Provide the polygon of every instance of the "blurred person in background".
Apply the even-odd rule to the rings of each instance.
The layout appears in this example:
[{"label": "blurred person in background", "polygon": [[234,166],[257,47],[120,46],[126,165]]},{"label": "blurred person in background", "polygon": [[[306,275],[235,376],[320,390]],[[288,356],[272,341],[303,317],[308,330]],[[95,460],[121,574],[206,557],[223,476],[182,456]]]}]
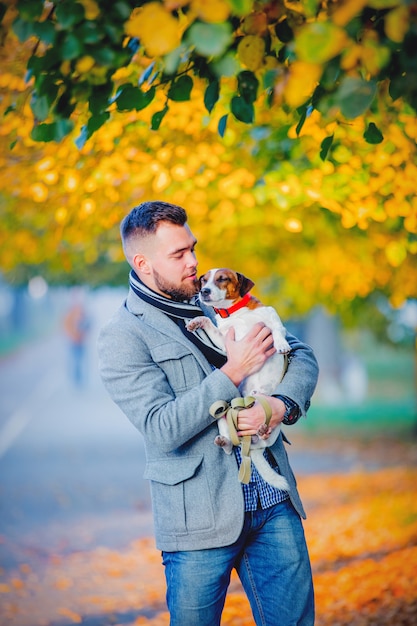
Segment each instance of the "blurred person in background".
[{"label": "blurred person in background", "polygon": [[90,319],[85,306],[78,296],[69,308],[63,319],[63,329],[68,342],[69,354],[69,372],[71,381],[76,387],[80,388],[84,386],[86,382],[86,358],[87,342],[91,325]]}]

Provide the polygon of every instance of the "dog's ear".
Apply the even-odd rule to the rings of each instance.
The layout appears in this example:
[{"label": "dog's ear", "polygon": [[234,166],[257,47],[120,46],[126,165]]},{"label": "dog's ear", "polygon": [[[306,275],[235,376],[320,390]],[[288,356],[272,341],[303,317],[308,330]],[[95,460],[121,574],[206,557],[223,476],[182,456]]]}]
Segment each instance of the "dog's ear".
[{"label": "dog's ear", "polygon": [[248,293],[254,286],[255,284],[253,281],[242,274],[238,272],[237,273],[239,289],[239,293],[242,297]]}]

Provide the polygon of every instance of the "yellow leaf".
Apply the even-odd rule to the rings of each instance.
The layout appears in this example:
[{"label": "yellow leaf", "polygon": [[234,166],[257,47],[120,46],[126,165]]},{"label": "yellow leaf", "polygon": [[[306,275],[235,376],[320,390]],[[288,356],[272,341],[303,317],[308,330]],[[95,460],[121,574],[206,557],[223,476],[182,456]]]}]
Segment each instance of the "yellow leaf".
[{"label": "yellow leaf", "polygon": [[42,183],[34,183],[34,184],[30,186],[30,194],[33,200],[40,203],[45,201],[47,199],[48,195],[48,188]]},{"label": "yellow leaf", "polygon": [[61,224],[65,223],[67,219],[68,213],[67,209],[63,207],[59,208],[55,211],[55,220],[60,224]]},{"label": "yellow leaf", "polygon": [[180,45],[181,31],[178,20],[165,10],[163,6],[158,2],[150,2],[136,11],[134,11],[125,26],[125,33],[133,37],[138,37],[145,49],[147,55],[151,57],[166,55]]},{"label": "yellow leaf", "polygon": [[95,20],[100,14],[100,10],[95,0],[78,0],[79,3],[83,5],[85,13],[85,16],[87,20]]},{"label": "yellow leaf", "polygon": [[363,46],[361,46],[361,52],[362,62],[367,71],[373,76],[379,73],[380,70],[388,63],[390,56],[390,52],[389,48],[380,44],[378,40],[371,37],[364,37]]},{"label": "yellow leaf", "polygon": [[385,17],[385,32],[391,41],[398,43],[403,42],[404,38],[410,27],[410,9],[406,6],[400,6],[390,11],[389,11]]},{"label": "yellow leaf", "polygon": [[332,15],[332,22],[338,26],[344,26],[354,18],[363,8],[367,4],[367,0],[347,0],[339,7],[338,7]]},{"label": "yellow leaf", "polygon": [[258,11],[254,11],[248,15],[242,20],[241,27],[242,31],[247,35],[264,35],[266,32],[268,27],[267,16],[264,12]]},{"label": "yellow leaf", "polygon": [[225,0],[192,0],[191,6],[201,20],[210,23],[218,23],[226,21],[230,13],[230,4]]},{"label": "yellow leaf", "polygon": [[80,74],[84,74],[90,71],[94,65],[95,63],[95,59],[91,56],[87,55],[80,58],[76,63],[76,71]]},{"label": "yellow leaf", "polygon": [[289,69],[289,76],[284,91],[284,98],[288,105],[293,107],[297,107],[304,103],[311,95],[315,88],[321,76],[323,66],[304,62],[294,62]]},{"label": "yellow leaf", "polygon": [[254,35],[246,35],[239,43],[237,51],[240,62],[250,70],[255,71],[262,65],[265,52],[265,42],[261,37]]},{"label": "yellow leaf", "polygon": [[300,29],[299,33],[295,41],[295,48],[297,56],[300,61],[321,64],[326,62],[338,55],[345,47],[349,40],[345,30],[329,22],[315,22],[306,25]]},{"label": "yellow leaf", "polygon": [[405,259],[407,255],[407,251],[405,246],[403,242],[399,241],[390,241],[386,247],[385,252],[387,259],[391,266],[396,267],[400,266]]}]

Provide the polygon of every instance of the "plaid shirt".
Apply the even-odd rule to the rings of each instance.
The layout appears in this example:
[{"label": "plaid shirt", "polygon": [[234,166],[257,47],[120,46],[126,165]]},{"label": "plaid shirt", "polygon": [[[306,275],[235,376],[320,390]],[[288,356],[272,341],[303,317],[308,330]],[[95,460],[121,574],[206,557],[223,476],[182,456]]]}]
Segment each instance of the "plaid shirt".
[{"label": "plaid shirt", "polygon": [[[249,484],[242,484],[245,506],[245,511],[253,511],[259,508],[266,509],[289,498],[289,494],[285,491],[276,488],[271,485],[262,478],[252,462],[251,469],[251,478]],[[278,397],[284,401],[288,412],[295,407],[299,408],[297,404],[291,399],[285,396],[278,395]],[[266,447],[263,453],[264,456],[273,469],[279,474],[278,468],[274,466],[272,457]],[[241,451],[239,446],[235,446],[234,449],[239,468],[242,460]],[[290,421],[285,418],[283,423],[295,423],[300,415],[299,411]]]},{"label": "plaid shirt", "polygon": [[[250,483],[242,485],[245,505],[245,511],[253,511],[259,508],[266,509],[285,500],[289,497],[288,493],[274,487],[268,483],[261,477],[256,468],[252,463],[251,470],[252,468]],[[240,447],[236,446],[234,449],[239,468],[242,460]],[[267,449],[264,449],[264,457],[270,462],[270,460]],[[276,472],[278,470],[274,468]]]}]

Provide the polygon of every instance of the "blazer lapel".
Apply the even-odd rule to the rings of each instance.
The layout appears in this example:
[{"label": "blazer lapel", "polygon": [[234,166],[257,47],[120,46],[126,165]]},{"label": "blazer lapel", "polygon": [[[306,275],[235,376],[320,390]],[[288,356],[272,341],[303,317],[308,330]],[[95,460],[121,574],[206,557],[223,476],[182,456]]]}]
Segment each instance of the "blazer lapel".
[{"label": "blazer lapel", "polygon": [[142,300],[130,289],[126,301],[126,306],[129,312],[138,317],[141,317],[145,323],[159,333],[167,336],[168,339],[174,339],[186,347],[195,357],[203,368],[208,373],[212,371],[212,367],[203,354],[191,341],[187,341],[185,336],[174,322],[164,313],[155,307]]}]

